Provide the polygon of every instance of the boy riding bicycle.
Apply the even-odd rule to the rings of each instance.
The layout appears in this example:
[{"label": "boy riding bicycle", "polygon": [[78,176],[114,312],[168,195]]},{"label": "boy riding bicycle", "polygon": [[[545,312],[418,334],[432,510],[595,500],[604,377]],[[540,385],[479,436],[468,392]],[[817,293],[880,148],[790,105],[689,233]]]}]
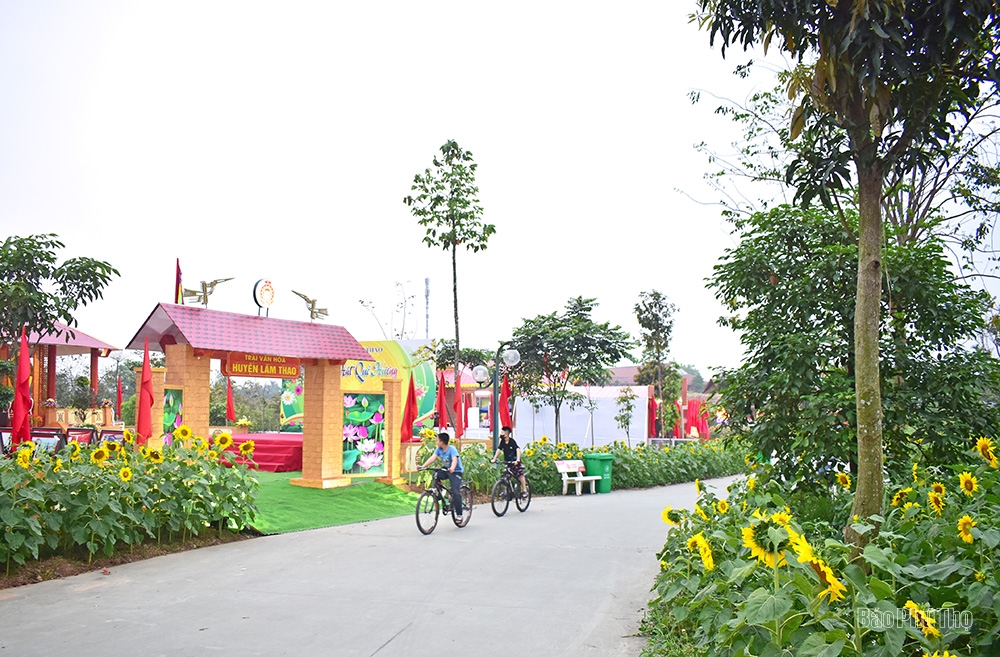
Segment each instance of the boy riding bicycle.
[{"label": "boy riding bicycle", "polygon": [[502,451],[507,465],[506,466],[513,476],[517,476],[521,485],[521,497],[525,499],[528,495],[527,490],[528,490],[524,475],[524,468],[520,461],[520,448],[512,436],[512,429],[508,425],[501,428],[501,440],[491,462],[495,463]]},{"label": "boy riding bicycle", "polygon": [[[437,446],[433,453],[424,463],[421,467],[426,468],[436,459],[441,459],[442,467],[448,470],[453,506],[457,518],[461,518],[463,514],[461,492],[463,467],[457,449],[453,446],[449,445],[450,437],[447,433],[442,432],[437,435]],[[438,478],[438,472],[433,475]]]}]

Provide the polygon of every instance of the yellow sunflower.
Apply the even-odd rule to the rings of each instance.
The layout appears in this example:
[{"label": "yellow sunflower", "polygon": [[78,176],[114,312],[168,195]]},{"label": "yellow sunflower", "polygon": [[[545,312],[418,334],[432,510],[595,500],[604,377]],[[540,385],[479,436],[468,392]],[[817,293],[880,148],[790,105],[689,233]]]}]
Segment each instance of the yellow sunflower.
[{"label": "yellow sunflower", "polygon": [[149,450],[147,446],[141,446],[139,452],[142,458],[148,458],[149,454]]},{"label": "yellow sunflower", "polygon": [[918,465],[915,461],[912,465],[912,473],[913,481],[916,482],[918,481]]},{"label": "yellow sunflower", "polygon": [[682,517],[679,511],[673,510],[672,506],[668,505],[662,510],[661,517],[663,522],[671,526],[679,526]]},{"label": "yellow sunflower", "polygon": [[785,511],[776,512],[772,514],[771,519],[775,522],[786,528],[790,522],[792,517],[789,511],[786,506]]},{"label": "yellow sunflower", "polygon": [[980,582],[984,582],[985,580],[985,574],[980,571],[975,572],[975,577],[976,581]]},{"label": "yellow sunflower", "polygon": [[997,468],[997,458],[995,454],[994,445],[991,439],[986,437],[981,437],[977,440],[976,449],[980,454],[993,468]]},{"label": "yellow sunflower", "polygon": [[929,505],[936,513],[940,517],[942,514],[945,504],[942,496],[932,491],[928,492],[928,501]]},{"label": "yellow sunflower", "polygon": [[125,443],[130,444],[134,444],[135,440],[135,435],[130,429],[126,428],[123,432],[123,439]]},{"label": "yellow sunflower", "polygon": [[208,461],[214,461],[218,459],[218,454],[219,453],[214,450],[208,450],[206,457]]},{"label": "yellow sunflower", "polygon": [[748,477],[747,482],[747,486],[748,490],[753,491],[755,486],[755,477],[751,475],[751,476]]},{"label": "yellow sunflower", "polygon": [[208,448],[208,444],[206,440],[199,436],[194,439],[193,446],[196,451],[200,453],[204,452]]},{"label": "yellow sunflower", "polygon": [[687,543],[688,549],[692,551],[698,551],[705,569],[710,570],[714,570],[714,556],[707,540],[704,536],[703,532],[699,532],[698,534],[690,538]]},{"label": "yellow sunflower", "polygon": [[78,460],[80,456],[81,447],[78,441],[73,440],[68,442],[67,445],[70,451],[70,456],[71,460]]},{"label": "yellow sunflower", "polygon": [[723,499],[718,501],[717,508],[720,514],[724,514],[728,512],[729,506],[727,500]]},{"label": "yellow sunflower", "polygon": [[548,437],[544,434],[539,440],[540,445],[541,444],[547,444],[549,441]]},{"label": "yellow sunflower", "polygon": [[232,435],[227,432],[221,432],[216,435],[214,440],[216,446],[220,451],[229,448],[233,443]]},{"label": "yellow sunflower", "polygon": [[812,561],[815,557],[811,546],[805,538],[790,528],[786,528],[789,535],[789,539],[792,546],[798,557],[799,563],[804,563]]},{"label": "yellow sunflower", "polygon": [[160,450],[152,449],[147,449],[146,456],[151,462],[159,464],[159,463],[163,463],[164,459],[162,454]]},{"label": "yellow sunflower", "polygon": [[31,464],[31,452],[27,450],[20,450],[17,452],[16,461],[17,465],[24,469],[28,469]]},{"label": "yellow sunflower", "polygon": [[253,440],[247,440],[240,444],[239,450],[241,455],[246,458],[250,458],[255,450],[255,444]]},{"label": "yellow sunflower", "polygon": [[19,450],[23,449],[33,453],[36,446],[31,440],[27,440],[20,443],[18,447]]},{"label": "yellow sunflower", "polygon": [[121,481],[126,482],[130,481],[133,476],[132,470],[128,467],[124,467],[119,470],[119,476]]},{"label": "yellow sunflower", "polygon": [[915,603],[909,599],[904,606],[909,612],[914,621],[925,637],[941,637],[940,631],[935,627],[936,621],[925,612]]},{"label": "yellow sunflower", "polygon": [[783,539],[777,546],[772,544],[769,534],[769,529],[784,529],[779,525],[775,524],[772,520],[763,520],[741,529],[743,537],[743,545],[751,550],[751,557],[755,557],[761,562],[772,568],[776,568],[786,564],[784,552],[789,543],[787,539]]},{"label": "yellow sunflower", "polygon": [[62,459],[58,458],[56,458],[54,463],[53,472],[60,472],[63,468],[63,464]]},{"label": "yellow sunflower", "polygon": [[959,483],[963,493],[970,497],[978,490],[978,479],[969,472],[962,472],[959,477]]},{"label": "yellow sunflower", "polygon": [[844,599],[844,593],[847,589],[835,576],[831,568],[820,559],[813,559],[809,561],[810,565],[822,584],[826,587],[818,596],[821,600],[824,596],[828,596],[828,601],[832,602]]},{"label": "yellow sunflower", "polygon": [[978,524],[968,515],[964,515],[957,523],[957,528],[960,536],[964,542],[972,544],[971,543],[975,540],[970,530]]},{"label": "yellow sunflower", "polygon": [[936,494],[942,496],[945,494],[946,490],[944,484],[940,482],[934,482],[931,486],[931,491]]},{"label": "yellow sunflower", "polygon": [[901,504],[905,502],[909,494],[913,489],[909,486],[898,491],[894,496],[892,500],[892,506],[897,507]]},{"label": "yellow sunflower", "polygon": [[[524,455],[524,456],[528,457],[532,457],[535,454],[534,450],[529,448],[530,449],[525,450]],[[248,441],[251,442],[253,441]]]},{"label": "yellow sunflower", "polygon": [[846,490],[850,490],[852,485],[852,481],[850,475],[846,473],[841,472],[837,472],[836,477],[838,484]]},{"label": "yellow sunflower", "polygon": [[700,481],[697,477],[694,481],[695,489],[697,494],[700,495],[702,494],[702,489]]},{"label": "yellow sunflower", "polygon": [[193,433],[190,427],[186,424],[182,424],[173,431],[174,438],[182,441],[186,441],[192,438]]},{"label": "yellow sunflower", "polygon": [[118,453],[121,447],[119,443],[112,441],[105,441],[100,445],[107,450],[110,457],[112,457]]},{"label": "yellow sunflower", "polygon": [[695,510],[696,512],[703,520],[708,521],[709,519],[705,513],[698,504],[695,504]]},{"label": "yellow sunflower", "polygon": [[108,451],[105,447],[101,446],[96,449],[90,454],[90,458],[91,462],[98,465],[102,465],[109,455]]}]

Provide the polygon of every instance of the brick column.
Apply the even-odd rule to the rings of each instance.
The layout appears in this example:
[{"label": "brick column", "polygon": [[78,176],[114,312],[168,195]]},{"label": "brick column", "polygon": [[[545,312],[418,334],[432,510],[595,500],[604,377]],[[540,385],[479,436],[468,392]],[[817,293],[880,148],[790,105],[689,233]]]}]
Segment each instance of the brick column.
[{"label": "brick column", "polygon": [[332,488],[350,485],[351,479],[343,474],[343,423],[344,407],[341,383],[341,363],[323,360],[314,365],[305,365],[303,435],[303,473],[301,478],[291,479],[290,484],[314,488]]},{"label": "brick column", "polygon": [[[163,404],[164,398],[164,383],[166,370],[162,368],[151,368],[153,402],[151,412],[151,435],[145,444],[151,449],[162,449]],[[139,391],[142,385],[142,368],[137,366],[134,370],[136,374],[136,395],[137,399],[136,414],[138,414]]]},{"label": "brick column", "polygon": [[[195,436],[209,438],[209,402],[211,382],[211,358],[207,356],[197,357],[192,347],[186,344],[164,345],[166,372],[165,384],[183,389],[183,423],[190,427]],[[160,426],[162,426],[162,403],[163,397],[162,392],[159,397],[161,408]]]},{"label": "brick column", "polygon": [[385,396],[385,433],[383,437],[384,449],[383,462],[385,466],[385,475],[375,480],[381,483],[395,485],[405,482],[400,476],[401,467],[400,458],[401,446],[400,442],[403,407],[401,402],[402,392],[402,379],[383,379],[383,389]]}]

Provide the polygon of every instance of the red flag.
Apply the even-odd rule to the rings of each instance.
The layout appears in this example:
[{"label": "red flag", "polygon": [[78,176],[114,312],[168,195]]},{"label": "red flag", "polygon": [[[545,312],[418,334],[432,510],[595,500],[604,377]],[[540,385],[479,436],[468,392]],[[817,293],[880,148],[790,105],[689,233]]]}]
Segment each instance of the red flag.
[{"label": "red flag", "polygon": [[117,376],[117,388],[116,397],[115,414],[116,418],[120,419],[121,415],[121,408],[123,396],[122,386],[120,376]]},{"label": "red flag", "polygon": [[403,413],[401,429],[401,442],[413,442],[413,427],[419,414],[419,411],[413,377],[411,373],[409,384],[408,391]]},{"label": "red flag", "polygon": [[177,304],[183,305],[182,274],[179,263],[179,258],[177,258],[176,263],[175,290],[174,303]]},{"label": "red flag", "polygon": [[501,428],[505,426],[512,426],[512,421],[510,411],[510,402],[511,392],[507,376],[505,374],[502,384],[498,404],[499,419]]},{"label": "red flag", "polygon": [[455,392],[453,408],[456,416],[455,438],[459,439],[463,436],[465,427],[464,408],[460,373],[456,373],[455,378]]},{"label": "red flag", "polygon": [[30,356],[27,339],[24,327],[22,325],[22,333],[18,355],[18,363],[15,381],[15,394],[12,411],[12,445],[16,445],[23,441],[30,441],[30,418],[32,402],[30,388]]},{"label": "red flag", "polygon": [[148,337],[144,339],[144,356],[137,402],[136,429],[138,444],[145,445],[152,434],[152,424],[151,415],[153,403],[152,377],[149,356]]},{"label": "red flag", "polygon": [[656,426],[658,404],[653,396],[649,396],[647,406],[647,438],[657,437]]},{"label": "red flag", "polygon": [[448,420],[446,400],[446,385],[443,371],[439,371],[436,399],[435,410],[438,417],[437,422],[437,426],[442,429],[447,427],[449,423]]},{"label": "red flag", "polygon": [[227,421],[235,422],[237,418],[233,398],[231,378],[227,376],[227,390],[226,413],[226,417]]}]

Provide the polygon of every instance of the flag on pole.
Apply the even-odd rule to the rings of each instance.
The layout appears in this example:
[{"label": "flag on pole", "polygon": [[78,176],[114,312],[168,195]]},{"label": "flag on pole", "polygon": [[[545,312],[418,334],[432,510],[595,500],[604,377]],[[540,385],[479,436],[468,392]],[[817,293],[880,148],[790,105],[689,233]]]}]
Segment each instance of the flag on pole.
[{"label": "flag on pole", "polygon": [[24,441],[30,441],[31,394],[30,389],[30,354],[25,330],[22,325],[22,331],[15,382],[15,395],[12,407],[12,445],[17,445]]},{"label": "flag on pole", "polygon": [[455,439],[459,439],[463,436],[465,428],[465,424],[463,398],[460,372],[456,372],[455,377],[455,383],[454,388],[455,392],[453,408],[456,416],[455,427]]},{"label": "flag on pole", "polygon": [[437,416],[437,420],[436,424],[439,429],[445,429],[449,424],[448,420],[446,396],[446,384],[443,371],[439,371],[435,409]]},{"label": "flag on pole", "polygon": [[147,336],[144,340],[144,355],[139,387],[137,405],[136,425],[137,443],[144,446],[152,435],[152,419],[151,415],[153,403],[152,377],[150,363]]},{"label": "flag on pole", "polygon": [[505,375],[503,379],[498,402],[500,424],[501,428],[505,426],[512,426],[512,420],[509,406],[510,402],[511,392],[507,376]]},{"label": "flag on pole", "polygon": [[227,421],[234,422],[237,420],[233,397],[232,389],[231,378],[227,376],[227,389],[226,412],[226,417]]},{"label": "flag on pole", "polygon": [[122,403],[123,395],[122,385],[120,376],[117,376],[117,389],[116,396],[115,415],[116,419],[120,419],[121,415],[121,407]]},{"label": "flag on pole", "polygon": [[183,305],[182,272],[179,263],[179,258],[176,258],[176,265],[175,288],[174,304]]},{"label": "flag on pole", "polygon": [[413,441],[413,428],[419,413],[414,382],[414,378],[411,372],[409,383],[407,397],[405,404],[401,427],[401,442],[407,443]]}]

